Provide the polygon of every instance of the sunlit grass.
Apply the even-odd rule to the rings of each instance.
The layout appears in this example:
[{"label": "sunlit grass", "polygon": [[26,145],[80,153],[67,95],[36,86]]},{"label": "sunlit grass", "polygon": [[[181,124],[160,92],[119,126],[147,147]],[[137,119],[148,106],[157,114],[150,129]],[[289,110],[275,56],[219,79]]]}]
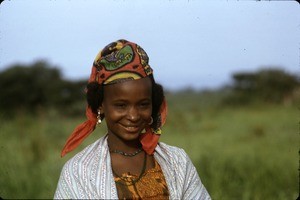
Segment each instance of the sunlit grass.
[{"label": "sunlit grass", "polygon": [[[168,96],[169,106],[169,113],[166,125],[163,129],[161,141],[184,148],[197,168],[203,182],[213,199],[296,199],[298,192],[299,110],[292,106],[270,105],[261,105],[242,107],[225,107],[217,106],[216,100],[202,99],[197,96],[186,96]],[[0,159],[1,163],[0,168],[0,198],[52,198],[54,193],[61,169],[64,163],[78,151],[101,136],[107,131],[105,125],[99,128],[75,151],[60,159],[60,151],[66,139],[78,123],[85,121],[84,114],[79,118],[70,118],[61,116],[54,112],[41,112],[35,116],[20,114],[13,120],[8,120],[4,118],[0,120],[0,132],[1,138],[0,142],[1,154]]]}]

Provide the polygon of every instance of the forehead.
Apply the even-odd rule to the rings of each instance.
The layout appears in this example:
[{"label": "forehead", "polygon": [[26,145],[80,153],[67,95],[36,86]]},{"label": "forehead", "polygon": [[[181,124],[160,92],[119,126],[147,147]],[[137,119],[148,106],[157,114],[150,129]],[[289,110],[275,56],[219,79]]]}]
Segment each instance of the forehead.
[{"label": "forehead", "polygon": [[147,78],[143,78],[136,80],[130,80],[123,82],[104,86],[104,100],[108,100],[125,99],[123,100],[132,99],[138,99],[151,98],[152,94],[152,85],[151,81],[149,77],[145,77]]}]

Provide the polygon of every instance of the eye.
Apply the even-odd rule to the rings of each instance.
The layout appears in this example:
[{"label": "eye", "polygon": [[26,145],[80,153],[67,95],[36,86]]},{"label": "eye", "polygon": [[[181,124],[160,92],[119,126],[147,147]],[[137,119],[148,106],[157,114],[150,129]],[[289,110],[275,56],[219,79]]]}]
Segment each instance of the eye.
[{"label": "eye", "polygon": [[151,102],[145,101],[146,102],[141,102],[140,105],[140,107],[145,108],[147,108],[151,106]]},{"label": "eye", "polygon": [[126,104],[124,103],[115,103],[114,106],[115,107],[119,109],[123,109],[126,108]]}]

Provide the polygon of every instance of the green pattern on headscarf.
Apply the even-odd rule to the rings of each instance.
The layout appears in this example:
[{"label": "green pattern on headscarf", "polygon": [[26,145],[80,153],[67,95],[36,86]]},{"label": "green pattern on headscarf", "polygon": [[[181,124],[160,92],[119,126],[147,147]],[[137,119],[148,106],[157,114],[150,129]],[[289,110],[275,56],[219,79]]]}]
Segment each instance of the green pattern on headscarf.
[{"label": "green pattern on headscarf", "polygon": [[125,47],[121,49],[116,53],[114,53],[114,52],[100,60],[99,63],[100,64],[106,68],[106,70],[108,70],[110,71],[118,69],[125,65],[129,63],[133,60],[133,48],[132,50],[131,46],[125,46]]}]

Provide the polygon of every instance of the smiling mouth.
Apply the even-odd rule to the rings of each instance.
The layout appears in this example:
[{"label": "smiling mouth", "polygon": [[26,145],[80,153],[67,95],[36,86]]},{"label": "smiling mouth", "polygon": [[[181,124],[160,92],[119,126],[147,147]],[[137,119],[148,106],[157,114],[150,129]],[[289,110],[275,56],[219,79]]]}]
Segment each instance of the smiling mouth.
[{"label": "smiling mouth", "polygon": [[139,131],[139,126],[125,126],[121,124],[122,127],[128,132],[135,133]]}]

